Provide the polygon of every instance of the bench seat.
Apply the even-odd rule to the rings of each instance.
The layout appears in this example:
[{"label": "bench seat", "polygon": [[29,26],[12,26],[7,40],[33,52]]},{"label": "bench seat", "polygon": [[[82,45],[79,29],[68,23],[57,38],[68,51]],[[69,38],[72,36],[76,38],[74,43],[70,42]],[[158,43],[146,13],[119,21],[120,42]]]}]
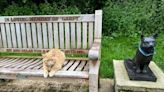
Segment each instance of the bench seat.
[{"label": "bench seat", "polygon": [[[11,77],[8,75],[12,75],[14,77],[11,79],[16,79],[28,77],[28,76],[43,77],[42,60],[41,58],[12,58],[6,57],[8,58],[0,58],[0,77],[2,78],[3,76],[8,77],[6,76]],[[75,60],[71,59],[73,60],[67,60],[65,61],[63,66],[62,69],[57,72],[54,77],[60,77],[77,78],[81,78],[88,79],[89,73],[88,74],[89,69],[89,65],[88,60]]]}]

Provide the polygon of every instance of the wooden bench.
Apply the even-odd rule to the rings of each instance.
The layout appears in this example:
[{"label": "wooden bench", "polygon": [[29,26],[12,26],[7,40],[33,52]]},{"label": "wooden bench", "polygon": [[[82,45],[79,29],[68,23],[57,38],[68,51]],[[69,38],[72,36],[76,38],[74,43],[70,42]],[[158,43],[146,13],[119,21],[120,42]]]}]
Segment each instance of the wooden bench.
[{"label": "wooden bench", "polygon": [[28,57],[20,56],[22,57],[8,56],[0,56],[0,79],[35,79],[59,81],[84,81],[89,83],[89,92],[98,92],[99,67],[100,67],[101,46],[102,26],[102,10],[96,10],[94,14],[90,14],[68,15],[46,15],[24,16],[0,16],[0,52],[2,53],[6,52],[23,53],[43,53],[47,52],[50,48],[58,48],[62,50],[66,53],[79,54],[79,53],[88,55],[88,58],[67,58],[62,69],[56,73],[56,75],[52,78],[47,78],[47,79],[43,77],[42,62],[42,57]]}]

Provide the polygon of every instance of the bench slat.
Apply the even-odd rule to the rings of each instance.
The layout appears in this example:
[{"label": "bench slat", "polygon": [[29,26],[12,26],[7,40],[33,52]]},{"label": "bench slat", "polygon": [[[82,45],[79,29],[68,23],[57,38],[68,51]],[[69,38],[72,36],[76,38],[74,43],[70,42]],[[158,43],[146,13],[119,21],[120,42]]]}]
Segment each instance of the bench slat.
[{"label": "bench slat", "polygon": [[12,23],[10,25],[11,29],[11,33],[12,41],[13,48],[16,48],[17,46],[16,36],[15,25],[16,24]]},{"label": "bench slat", "polygon": [[7,43],[9,48],[12,48],[12,43],[11,38],[12,40],[11,35],[10,27],[9,23],[7,23],[5,24],[6,32],[7,36],[6,34],[7,38]]},{"label": "bench slat", "polygon": [[86,49],[87,47],[87,23],[84,22],[83,25],[83,49]]},{"label": "bench slat", "polygon": [[20,24],[18,23],[15,24],[16,30],[16,36],[17,40],[18,48],[22,48],[22,38],[24,37],[21,37]]},{"label": "bench slat", "polygon": [[77,15],[73,14],[75,15],[41,15],[29,16],[31,15],[25,16],[1,16],[0,19],[0,23],[29,23],[34,22],[32,23],[45,22],[43,23],[52,22],[84,22],[93,21],[95,20],[94,15],[95,14],[81,14]]},{"label": "bench slat", "polygon": [[59,28],[58,27],[58,23],[53,23],[53,27],[54,31],[53,29],[54,35],[54,42],[55,48],[59,48],[59,33],[58,35],[59,31],[58,33]]},{"label": "bench slat", "polygon": [[89,47],[91,47],[93,43],[93,36],[94,38],[93,33],[94,35],[93,29],[94,25],[93,27],[94,24],[91,22],[89,22]]},{"label": "bench slat", "polygon": [[53,38],[52,25],[52,23],[48,23],[47,26],[48,24],[48,37],[49,47],[50,49],[53,48],[53,41],[54,43]]},{"label": "bench slat", "polygon": [[32,32],[32,38],[33,44],[33,48],[37,48],[38,47],[37,44],[37,34],[36,30],[37,32],[36,28],[36,24],[35,23],[31,23],[31,26],[32,30],[31,28]]},{"label": "bench slat", "polygon": [[7,46],[7,40],[6,36],[5,25],[4,24],[0,24],[1,26],[1,31],[2,37],[3,47],[6,48]]},{"label": "bench slat", "polygon": [[77,39],[77,49],[81,48],[81,23],[76,23],[76,27],[77,27],[76,31]]},{"label": "bench slat", "polygon": [[48,37],[47,32],[47,27],[46,23],[42,23],[42,27],[43,39],[43,44],[44,48],[48,48],[48,40],[47,35]]},{"label": "bench slat", "polygon": [[70,49],[70,32],[69,23],[67,21],[64,26],[65,26],[65,43],[66,49]]},{"label": "bench slat", "polygon": [[5,61],[0,63],[0,67],[4,67],[8,65],[12,65],[10,64],[17,62],[15,61],[19,60],[19,58],[12,58],[5,60]]},{"label": "bench slat", "polygon": [[42,64],[42,60],[26,68],[27,69],[32,69],[36,67],[41,64]]},{"label": "bench slat", "polygon": [[84,67],[86,62],[85,61],[81,61],[79,65],[76,69],[76,71],[82,71],[83,67]]},{"label": "bench slat", "polygon": [[20,62],[12,64],[13,65],[8,66],[8,68],[13,68],[19,65],[22,65],[30,60],[31,59],[23,59],[25,60],[21,60]]},{"label": "bench slat", "polygon": [[2,33],[0,29],[0,48],[4,47],[3,46],[2,43],[3,45],[2,40]]},{"label": "bench slat", "polygon": [[87,61],[85,66],[83,70],[84,71],[89,71],[89,62]]},{"label": "bench slat", "polygon": [[2,65],[6,65],[6,63],[11,63],[12,60],[19,59],[17,58],[6,58],[0,61],[0,67]]},{"label": "bench slat", "polygon": [[35,60],[37,59],[31,59],[27,61],[22,64],[20,64],[14,67],[14,69],[16,69],[24,66],[29,64],[30,63],[31,63]]},{"label": "bench slat", "polygon": [[37,36],[38,44],[38,48],[43,48],[42,40],[42,36],[41,23],[36,23],[37,25]]},{"label": "bench slat", "polygon": [[26,35],[25,24],[23,23],[21,23],[21,27],[22,39],[23,48],[27,48],[27,44]]},{"label": "bench slat", "polygon": [[75,38],[76,40],[75,36],[76,38],[75,33],[75,23],[71,23],[71,37],[70,35],[71,39],[71,48],[75,49],[76,47],[76,43],[75,40],[76,42]]},{"label": "bench slat", "polygon": [[28,48],[32,48],[32,34],[31,36],[32,31],[31,33],[31,28],[30,23],[26,23],[26,30],[27,40]]},{"label": "bench slat", "polygon": [[33,60],[28,63],[27,64],[20,67],[18,68],[21,69],[25,69],[29,67],[30,66],[34,65],[39,62],[41,61],[41,59],[37,59],[35,60],[33,62]]},{"label": "bench slat", "polygon": [[3,66],[1,66],[5,68],[10,66],[13,65],[18,64],[22,61],[26,59],[15,59],[11,61],[9,60],[10,61]]},{"label": "bench slat", "polygon": [[[43,70],[23,70],[19,69],[21,70],[15,69],[17,70],[9,69],[1,69],[0,67],[0,72],[2,75],[5,74],[13,74],[11,75],[16,74],[20,75],[24,76],[22,75],[27,76],[38,76],[43,77]],[[58,77],[60,77],[63,78],[61,77],[68,78],[66,77],[71,78],[84,78],[88,79],[88,72],[84,71],[57,71],[55,75],[53,76]]]},{"label": "bench slat", "polygon": [[67,62],[70,62],[61,69],[62,70],[67,71],[71,66],[74,62],[75,61],[71,60]]},{"label": "bench slat", "polygon": [[80,61],[78,60],[79,61],[74,61],[75,63],[70,67],[68,71],[74,71],[77,67],[79,65]]},{"label": "bench slat", "polygon": [[59,34],[60,44],[60,48],[63,49],[64,49],[64,27],[63,23],[59,23]]}]

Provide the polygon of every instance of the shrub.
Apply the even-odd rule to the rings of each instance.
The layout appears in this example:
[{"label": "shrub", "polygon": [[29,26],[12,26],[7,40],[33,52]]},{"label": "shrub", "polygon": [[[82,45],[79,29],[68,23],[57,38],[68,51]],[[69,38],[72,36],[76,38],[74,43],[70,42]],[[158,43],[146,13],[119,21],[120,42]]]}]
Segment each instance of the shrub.
[{"label": "shrub", "polygon": [[[103,34],[106,35],[110,35],[117,36],[121,35],[132,36],[136,36],[142,32],[147,33],[151,33],[157,31],[157,28],[160,32],[163,27],[159,25],[162,24],[163,24],[163,18],[161,15],[163,14],[159,14],[157,19],[157,15],[156,11],[157,9],[156,5],[156,1],[144,0],[132,1],[134,0],[127,0],[120,2],[119,2],[108,0],[108,1],[103,9],[104,13],[103,20]],[[160,10],[164,10],[163,5],[162,7],[159,8],[163,8],[163,9]],[[155,22],[158,21],[159,23]],[[163,3],[164,2],[160,3],[163,4]],[[159,11],[162,12],[164,11]]]}]

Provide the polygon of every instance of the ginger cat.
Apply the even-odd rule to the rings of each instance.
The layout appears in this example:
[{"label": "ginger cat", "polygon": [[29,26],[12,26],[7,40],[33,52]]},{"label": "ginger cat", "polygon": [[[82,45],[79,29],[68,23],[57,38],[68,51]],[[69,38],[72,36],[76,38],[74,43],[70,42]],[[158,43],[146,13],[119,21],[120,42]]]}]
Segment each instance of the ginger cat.
[{"label": "ginger cat", "polygon": [[64,52],[60,51],[62,50],[56,49],[51,49],[50,51],[45,54],[42,55],[43,61],[43,65],[44,77],[47,78],[49,76],[50,77],[54,76],[55,73],[62,68],[63,65],[65,60],[65,56]]}]

